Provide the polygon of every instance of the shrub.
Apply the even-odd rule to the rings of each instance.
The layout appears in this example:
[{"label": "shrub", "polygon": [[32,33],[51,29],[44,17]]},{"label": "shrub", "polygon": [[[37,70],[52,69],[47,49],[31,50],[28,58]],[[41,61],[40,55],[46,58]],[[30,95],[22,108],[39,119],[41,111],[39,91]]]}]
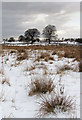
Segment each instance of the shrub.
[{"label": "shrub", "polygon": [[38,103],[40,106],[39,113],[38,111],[37,116],[42,117],[49,115],[50,113],[54,113],[52,114],[56,115],[61,112],[63,113],[68,112],[68,113],[75,109],[75,103],[73,99],[69,96],[68,97],[66,96],[62,96],[55,94],[52,96],[53,95],[49,96],[46,97],[42,96],[41,97],[41,102],[38,102]]},{"label": "shrub", "polygon": [[37,94],[38,95],[42,94],[46,94],[48,91],[49,93],[54,90],[55,86],[53,83],[54,82],[50,79],[45,77],[43,78],[41,78],[37,79],[39,78],[32,79],[30,84],[29,85],[30,90],[29,93],[30,96]]}]

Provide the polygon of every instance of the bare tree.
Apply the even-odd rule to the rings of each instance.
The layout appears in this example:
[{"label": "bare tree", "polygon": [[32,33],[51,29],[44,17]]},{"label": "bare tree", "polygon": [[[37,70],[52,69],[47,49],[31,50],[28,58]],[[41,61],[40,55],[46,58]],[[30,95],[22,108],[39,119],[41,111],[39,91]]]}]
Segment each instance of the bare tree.
[{"label": "bare tree", "polygon": [[53,25],[50,25],[46,26],[43,30],[43,36],[49,41],[49,45],[50,43],[52,36],[55,40],[57,36],[56,31],[56,27]]}]

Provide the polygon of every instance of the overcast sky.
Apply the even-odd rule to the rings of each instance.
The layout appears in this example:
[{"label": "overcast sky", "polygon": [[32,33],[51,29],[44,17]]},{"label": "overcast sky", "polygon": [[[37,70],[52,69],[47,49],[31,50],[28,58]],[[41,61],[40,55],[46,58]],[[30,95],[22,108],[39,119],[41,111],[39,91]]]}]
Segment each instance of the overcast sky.
[{"label": "overcast sky", "polygon": [[8,38],[12,36],[16,38],[20,35],[22,34],[23,35],[25,31],[26,30],[30,28],[36,28],[40,30],[41,33],[43,29],[46,25],[50,24],[56,26],[59,38],[66,37],[66,38],[70,37],[70,38],[72,37],[77,38],[75,37],[80,37],[80,3],[78,2],[49,2],[51,3],[45,2],[3,2],[2,5],[2,37],[4,38]]}]

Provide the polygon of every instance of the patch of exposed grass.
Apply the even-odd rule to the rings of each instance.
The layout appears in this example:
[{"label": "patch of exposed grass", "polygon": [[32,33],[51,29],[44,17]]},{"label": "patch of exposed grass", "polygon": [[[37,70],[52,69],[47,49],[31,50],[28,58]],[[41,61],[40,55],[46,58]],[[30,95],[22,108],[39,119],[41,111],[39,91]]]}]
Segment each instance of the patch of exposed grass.
[{"label": "patch of exposed grass", "polygon": [[49,57],[50,56],[49,53],[41,53],[40,58],[43,59],[46,57]]},{"label": "patch of exposed grass", "polygon": [[0,69],[0,74],[3,75],[4,75],[4,70],[2,69]]},{"label": "patch of exposed grass", "polygon": [[48,62],[50,56],[49,53],[42,53],[41,51],[40,56],[37,57],[35,61],[39,61],[38,62],[43,59],[47,62]]},{"label": "patch of exposed grass", "polygon": [[56,51],[54,51],[53,50],[52,55],[55,55],[56,53]]},{"label": "patch of exposed grass", "polygon": [[2,84],[6,84],[5,83],[9,85],[7,86],[11,86],[9,80],[8,81],[5,77],[2,81]]},{"label": "patch of exposed grass", "polygon": [[18,53],[25,53],[27,51],[23,49],[18,49]]},{"label": "patch of exposed grass", "polygon": [[54,61],[54,57],[51,57],[51,56],[47,59],[50,60]]},{"label": "patch of exposed grass", "polygon": [[11,49],[10,54],[15,53],[16,53],[16,50],[12,50]]},{"label": "patch of exposed grass", "polygon": [[32,79],[30,84],[28,85],[30,90],[29,91],[29,96],[35,95],[46,94],[48,91],[49,93],[53,91],[55,87],[55,85],[54,85],[52,80],[48,78],[44,77],[45,78],[38,78],[40,79],[36,78]]},{"label": "patch of exposed grass", "polygon": [[28,59],[28,54],[26,53],[19,53],[17,56],[17,60],[20,61],[27,59]]},{"label": "patch of exposed grass", "polygon": [[42,54],[40,57],[39,55],[35,61],[39,61],[38,62],[42,59],[44,59],[44,61],[48,62],[50,60],[54,61],[54,57],[51,56],[47,54],[46,56],[46,54]]},{"label": "patch of exposed grass", "polygon": [[50,64],[53,64],[53,62],[50,62]]},{"label": "patch of exposed grass", "polygon": [[31,71],[35,69],[35,65],[31,65],[33,66],[27,66],[25,69],[25,71]]},{"label": "patch of exposed grass", "polygon": [[37,116],[42,117],[46,116],[52,113],[52,114],[57,115],[57,114],[62,112],[63,113],[68,112],[68,113],[75,109],[75,103],[73,99],[69,96],[60,96],[55,94],[52,96],[53,95],[49,96],[46,96],[48,97],[41,96],[41,102],[38,102],[38,103],[40,106],[39,112],[38,112]]},{"label": "patch of exposed grass", "polygon": [[66,65],[62,65],[64,66],[58,68],[57,73],[58,74],[60,74],[66,71],[67,70],[73,70],[70,66]]},{"label": "patch of exposed grass", "polygon": [[44,60],[44,61],[48,62],[48,58],[47,56]]},{"label": "patch of exposed grass", "polygon": [[[34,50],[50,50],[54,52],[53,54],[55,54],[56,51],[56,53],[59,51],[64,51],[65,54],[59,55],[62,57],[72,58],[76,58],[77,61],[80,61],[80,54],[82,50],[81,51],[82,47],[80,46],[73,45],[75,46],[69,45],[48,45],[44,46],[40,45],[39,46],[37,45],[36,45],[32,46],[34,45],[30,46],[12,46],[2,45],[3,50],[9,50],[7,49],[11,50],[9,49],[14,50],[19,50],[17,51],[28,50],[29,49],[33,51]],[[55,50],[55,52],[53,51]]]}]

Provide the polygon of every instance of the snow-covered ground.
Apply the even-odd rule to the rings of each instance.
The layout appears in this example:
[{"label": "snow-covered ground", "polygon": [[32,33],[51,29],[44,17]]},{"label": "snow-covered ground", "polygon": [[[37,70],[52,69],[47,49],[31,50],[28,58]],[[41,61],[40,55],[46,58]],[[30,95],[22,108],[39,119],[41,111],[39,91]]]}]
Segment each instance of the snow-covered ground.
[{"label": "snow-covered ground", "polygon": [[[0,44],[5,44],[10,45],[17,46],[28,46],[33,44],[30,44],[22,42],[17,41],[15,42],[7,42],[7,41],[4,43],[5,42],[0,42]],[[82,45],[82,43],[74,42],[66,41],[62,41],[64,42],[51,42],[51,45],[57,44],[61,44],[74,45]],[[34,42],[33,45],[49,45],[49,43],[47,42],[42,41],[44,42]]]},{"label": "snow-covered ground", "polygon": [[[52,51],[40,50],[29,50],[31,49],[27,50],[28,57],[27,61],[26,59],[24,60],[18,61],[16,60],[17,56],[17,51],[14,53],[10,53],[11,50],[5,50],[3,55],[1,56],[0,57],[0,99],[0,119],[3,118],[32,118],[37,117],[37,113],[39,109],[39,105],[38,105],[37,101],[40,101],[40,97],[36,95],[32,96],[30,96],[28,95],[29,89],[28,85],[31,81],[31,79],[44,77],[48,77],[52,79],[57,85],[57,89],[58,91],[59,87],[63,87],[64,89],[64,94],[67,95],[71,96],[76,102],[76,107],[75,111],[69,114],[65,113],[58,113],[57,116],[51,114],[45,117],[49,118],[49,117],[53,118],[57,117],[58,118],[66,118],[75,117],[80,118],[80,73],[78,69],[78,62],[76,61],[72,58],[60,58],[56,55],[52,55]],[[47,63],[44,59],[40,59],[39,61],[37,61],[37,57],[40,56],[41,53],[49,53],[52,58],[53,56],[54,60],[48,60]],[[59,71],[62,66],[64,66],[66,65],[70,67],[70,70],[60,71]]]}]

